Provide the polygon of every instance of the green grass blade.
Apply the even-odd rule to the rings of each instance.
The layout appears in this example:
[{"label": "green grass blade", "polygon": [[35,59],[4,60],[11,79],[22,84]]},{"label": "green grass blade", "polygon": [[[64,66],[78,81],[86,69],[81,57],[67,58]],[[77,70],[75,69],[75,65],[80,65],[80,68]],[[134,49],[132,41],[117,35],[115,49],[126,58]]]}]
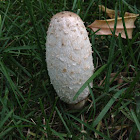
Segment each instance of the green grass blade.
[{"label": "green grass blade", "polygon": [[102,110],[98,116],[95,120],[92,125],[93,125],[94,128],[103,118],[108,111],[116,100],[126,89],[121,89],[123,90],[118,91],[109,101],[106,105]]},{"label": "green grass blade", "polygon": [[[22,117],[15,115],[13,115],[13,117],[16,121],[17,120],[29,123],[30,124],[34,125],[34,123]],[[29,117],[29,114],[28,115]],[[27,116],[26,115],[26,117],[27,117]]]},{"label": "green grass blade", "polygon": [[9,116],[10,118],[13,112],[13,110],[11,110],[4,119],[0,121],[0,130],[2,128],[4,124],[9,118]]},{"label": "green grass blade", "polygon": [[131,130],[131,131],[129,135],[129,139],[127,140],[135,140],[137,132],[137,128],[136,125],[134,125]]},{"label": "green grass blade", "polygon": [[115,19],[114,28],[111,41],[109,54],[108,61],[109,66],[108,67],[107,75],[106,76],[105,86],[105,90],[108,94],[110,82],[108,81],[110,81],[110,77],[112,70],[112,63],[109,64],[110,61],[111,62],[112,59],[114,55],[115,45],[114,41],[115,43],[115,34],[117,23],[117,12],[118,14],[117,9],[117,5],[116,3],[115,10]]},{"label": "green grass blade", "polygon": [[4,16],[2,21],[1,19],[0,30],[0,39],[2,36],[2,28],[3,28],[6,17],[10,6],[10,2],[9,2],[5,12],[4,11]]},{"label": "green grass blade", "polygon": [[47,117],[45,111],[44,106],[40,98],[39,97],[40,108],[41,106],[41,111],[43,115],[43,116],[47,122]]},{"label": "green grass blade", "polygon": [[18,89],[17,87],[12,80],[7,71],[5,66],[4,65],[0,59],[0,64],[1,68],[0,69],[6,78],[9,83],[11,88],[14,93],[17,100],[21,109],[22,109],[22,107],[18,98],[17,93],[18,91],[18,93],[24,101],[25,101],[25,100],[21,93]]},{"label": "green grass blade", "polygon": [[71,134],[70,130],[69,129],[62,116],[57,107],[55,107],[56,110],[59,116],[65,127],[68,133]]},{"label": "green grass blade", "polygon": [[[89,84],[88,85],[89,91],[92,98],[93,108],[92,106],[93,114],[92,118],[94,119],[96,112],[96,103],[94,95],[92,90]],[[92,113],[92,112],[91,110],[89,117],[90,119],[90,117]]]},{"label": "green grass blade", "polygon": [[107,140],[110,140],[110,138],[109,138],[105,135],[102,133],[98,131],[92,126],[91,126],[88,124],[82,121],[74,116],[70,114],[66,114],[77,121],[81,124],[82,124],[90,130],[93,131],[102,137]]},{"label": "green grass blade", "polygon": [[1,22],[2,24],[1,14],[0,16],[0,30],[1,28]]},{"label": "green grass blade", "polygon": [[23,133],[21,128],[20,128],[15,120],[13,120],[13,123],[19,133],[21,138],[25,140],[25,137]]},{"label": "green grass blade", "polygon": [[15,65],[21,69],[25,74],[31,78],[32,77],[30,73],[27,71],[25,67],[21,65],[18,61],[15,61],[17,60],[13,58],[15,57],[10,57],[10,58],[14,65]]},{"label": "green grass blade", "polygon": [[127,89],[125,93],[126,94],[123,94],[121,99],[119,101],[116,106],[116,108],[118,108],[123,100],[124,99],[129,97],[131,92],[132,92],[137,82],[139,81],[140,77],[140,72],[138,72],[136,76],[131,83]]},{"label": "green grass blade", "polygon": [[122,1],[120,1],[121,3],[121,8],[122,20],[123,25],[126,37],[126,38],[129,44],[129,41],[127,31],[125,24],[124,16],[125,12],[124,14],[125,10],[124,12],[123,7]]},{"label": "green grass blade", "polygon": [[138,115],[140,112],[140,92],[139,94],[135,96],[136,104],[136,111]]},{"label": "green grass blade", "polygon": [[131,110],[131,113],[135,123],[140,133],[140,123],[133,110]]},{"label": "green grass blade", "polygon": [[126,66],[127,63],[126,62],[125,52],[124,47],[122,41],[121,34],[119,34],[119,46],[121,51],[123,62]]},{"label": "green grass blade", "polygon": [[32,2],[28,0],[25,0],[26,6],[27,4],[28,9],[32,24],[33,24],[35,36],[36,36],[38,46],[37,44],[37,46],[40,53],[40,57],[41,57],[44,69],[47,70],[46,67],[45,56],[42,48],[41,45],[38,33],[36,25],[35,20],[33,13],[33,9]]},{"label": "green grass blade", "polygon": [[[123,25],[126,37],[128,44],[130,44],[130,43],[127,32],[126,26],[125,26],[124,13],[122,1],[121,2],[121,7],[122,21]],[[129,47],[130,58],[131,57],[132,58],[134,65],[137,71],[137,64],[135,59],[134,54],[132,47]]]},{"label": "green grass blade", "polygon": [[59,137],[60,139],[61,140],[65,140],[62,135],[62,134],[57,132],[53,129],[51,127],[51,130],[54,135]]},{"label": "green grass blade", "polygon": [[83,85],[78,91],[75,95],[73,99],[73,100],[77,100],[75,99],[80,95],[81,91],[82,93],[83,91],[88,85],[90,83],[100,74],[104,71],[107,66],[106,64],[104,65],[95,72]]},{"label": "green grass blade", "polygon": [[22,109],[21,111],[23,116],[24,113],[26,109],[27,111],[29,101],[31,97],[31,91],[29,90],[27,99],[26,99]]},{"label": "green grass blade", "polygon": [[13,128],[11,127],[5,130],[0,133],[0,139],[3,139],[4,136],[9,134],[10,132]]},{"label": "green grass blade", "polygon": [[16,51],[27,50],[32,50],[37,49],[37,46],[36,45],[30,46],[26,45],[28,46],[23,46],[11,47],[4,49],[3,53],[4,52]]},{"label": "green grass blade", "polygon": [[[0,133],[0,139],[4,137],[6,135],[10,134],[10,130],[11,131],[17,126],[8,126],[8,129],[4,130]],[[22,121],[21,120],[17,122],[18,126]],[[31,125],[30,127],[32,127]],[[29,127],[29,126],[28,125],[28,127]]]},{"label": "green grass blade", "polygon": [[54,112],[58,98],[57,96],[54,103],[54,104],[52,108],[52,110],[49,117],[48,122],[50,122]]},{"label": "green grass blade", "polygon": [[133,82],[132,82],[127,90],[125,96],[124,94],[124,98],[128,97],[130,92],[132,92],[136,84],[140,79],[140,71],[139,71],[136,76],[133,80]]},{"label": "green grass blade", "polygon": [[76,6],[77,0],[74,0],[72,8],[72,10],[74,10]]},{"label": "green grass blade", "polygon": [[93,2],[96,0],[91,0],[91,1],[84,15],[83,20],[84,21],[89,11],[89,10],[93,4]]},{"label": "green grass blade", "polygon": [[[129,10],[133,13],[135,13],[134,9],[131,7],[129,3],[128,3],[124,0],[121,1],[125,4],[123,5],[126,5],[127,6]],[[140,10],[138,10],[139,11],[140,13]]]}]

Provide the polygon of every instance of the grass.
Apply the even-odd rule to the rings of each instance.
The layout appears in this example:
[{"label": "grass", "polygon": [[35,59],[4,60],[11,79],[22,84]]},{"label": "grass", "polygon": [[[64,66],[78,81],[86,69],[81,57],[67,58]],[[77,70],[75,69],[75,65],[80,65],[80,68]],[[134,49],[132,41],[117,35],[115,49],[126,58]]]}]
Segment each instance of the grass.
[{"label": "grass", "polygon": [[[66,10],[76,13],[84,20],[86,26],[90,24],[96,19],[105,19],[106,15],[98,12],[98,5],[103,4],[109,8],[118,10],[122,13],[126,11],[140,14],[140,4],[135,0],[131,1],[131,0],[110,1],[105,0],[104,2],[95,0],[82,1],[78,0],[74,0],[70,1],[66,0],[54,1],[50,0],[30,1],[26,0],[22,1],[15,0],[11,1],[7,1],[1,0],[0,3],[0,95],[0,139],[6,140],[7,139],[42,139],[62,139],[60,140],[70,139],[77,140],[108,139],[130,139],[128,140],[140,139],[140,64],[140,18],[138,17],[135,23],[136,27],[134,30],[132,39],[122,39],[121,37],[110,36],[96,36],[91,30],[87,28],[94,53],[93,54],[93,59],[95,68],[95,72],[79,90],[75,97],[79,95],[83,91],[85,87],[89,86],[90,95],[86,105],[82,110],[72,110],[68,108],[66,104],[61,101],[57,96],[50,82],[46,67],[45,56],[45,49],[46,33],[51,17],[58,12]],[[93,82],[93,87],[92,89],[88,83]],[[126,28],[124,28],[126,33],[127,34]]]}]

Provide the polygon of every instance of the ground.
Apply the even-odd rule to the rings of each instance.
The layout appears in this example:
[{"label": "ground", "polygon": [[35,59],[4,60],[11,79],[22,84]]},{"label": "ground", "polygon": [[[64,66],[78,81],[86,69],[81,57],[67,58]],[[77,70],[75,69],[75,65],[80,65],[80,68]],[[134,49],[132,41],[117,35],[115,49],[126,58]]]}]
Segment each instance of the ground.
[{"label": "ground", "polygon": [[[139,16],[135,22],[136,28],[133,30],[133,39],[124,39],[120,37],[112,36],[97,35],[90,29],[86,27],[97,19],[104,19],[108,18],[106,14],[99,12],[98,5],[104,4],[103,5],[114,10],[115,8],[120,12],[122,16],[125,11],[137,14],[140,14],[140,4],[135,0],[110,1],[78,0],[74,0],[70,1],[66,0],[62,0],[58,1],[54,0],[49,0],[31,1],[25,0],[21,1],[17,0],[8,0],[10,1],[1,0],[0,3],[0,95],[1,93],[0,102],[0,139],[43,139],[62,139],[60,140],[69,139],[79,140],[108,139],[118,140],[127,139],[140,139],[140,78],[140,33],[140,20]],[[57,97],[57,95],[50,82],[47,70],[45,58],[45,52],[46,32],[48,28],[51,17],[55,14],[62,11],[70,11],[79,14],[85,25],[89,34],[90,41],[92,45],[93,55],[93,62],[95,67],[95,71],[93,75],[81,88],[85,88],[91,82],[93,82],[93,89],[89,86],[90,94],[87,102],[84,108],[80,110],[75,110],[71,109]]]}]

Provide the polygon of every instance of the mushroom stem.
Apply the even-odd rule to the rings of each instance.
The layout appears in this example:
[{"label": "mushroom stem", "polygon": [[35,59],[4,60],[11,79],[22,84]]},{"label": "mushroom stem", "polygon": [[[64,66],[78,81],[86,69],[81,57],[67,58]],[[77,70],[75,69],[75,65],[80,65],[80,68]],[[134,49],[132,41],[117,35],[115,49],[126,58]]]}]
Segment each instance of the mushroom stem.
[{"label": "mushroom stem", "polygon": [[85,99],[75,104],[69,104],[67,105],[71,108],[69,109],[76,109],[74,110],[82,109],[84,106],[88,98]]}]

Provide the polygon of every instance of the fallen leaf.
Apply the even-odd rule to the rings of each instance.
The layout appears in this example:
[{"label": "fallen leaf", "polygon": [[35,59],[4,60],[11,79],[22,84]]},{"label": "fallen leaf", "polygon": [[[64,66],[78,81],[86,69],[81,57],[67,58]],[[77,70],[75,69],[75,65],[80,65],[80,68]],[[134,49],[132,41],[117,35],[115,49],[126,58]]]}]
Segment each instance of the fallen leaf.
[{"label": "fallen leaf", "polygon": [[[101,20],[95,20],[92,24],[87,27],[91,28],[94,32],[97,32],[94,34],[101,35],[112,35],[112,33],[114,29],[114,25],[115,21],[114,17],[115,15],[115,11],[107,8],[105,9],[106,8],[102,5],[99,5],[99,10],[101,10],[105,12],[106,10],[107,15],[113,19]],[[134,23],[136,19],[139,14],[135,14],[126,12],[124,17],[125,25],[127,30],[128,38],[131,39],[132,39],[132,34],[133,30],[135,27]],[[126,37],[123,25],[122,18],[123,17],[118,17],[117,20],[117,25],[115,35],[118,36],[120,32],[122,38],[126,38]]]},{"label": "fallen leaf", "polygon": [[[99,11],[102,12],[106,12],[107,15],[111,18],[115,18],[115,11],[106,7],[103,5],[99,5],[98,8],[99,6]],[[119,17],[119,12],[118,15]]]},{"label": "fallen leaf", "polygon": [[[100,13],[102,10],[102,12],[106,12],[106,13],[111,19],[115,18],[115,10],[110,9],[104,6],[104,5],[100,5],[98,6],[99,8]],[[125,12],[124,17],[128,17],[135,16],[133,17],[137,16],[135,17],[139,16],[139,14],[129,13],[130,12]],[[120,14],[120,13],[118,10],[118,18]]]}]

